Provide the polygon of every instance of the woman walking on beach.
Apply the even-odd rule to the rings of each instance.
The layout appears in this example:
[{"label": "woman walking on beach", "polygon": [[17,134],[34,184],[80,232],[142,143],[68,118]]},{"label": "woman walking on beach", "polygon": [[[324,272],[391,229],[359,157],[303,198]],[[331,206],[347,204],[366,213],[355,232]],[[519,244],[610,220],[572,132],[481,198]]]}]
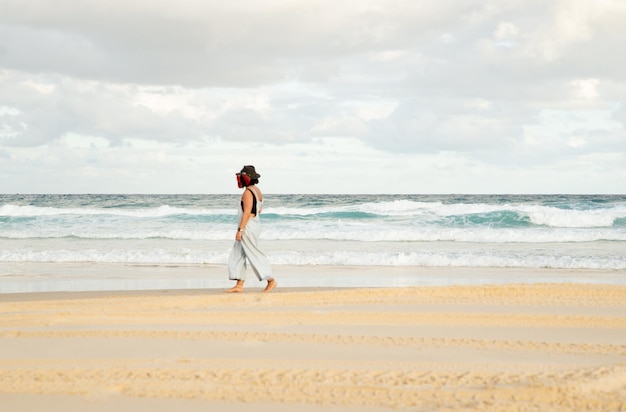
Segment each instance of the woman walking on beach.
[{"label": "woman walking on beach", "polygon": [[238,216],[239,226],[235,237],[236,241],[230,254],[228,263],[229,279],[236,280],[236,285],[225,292],[232,293],[243,292],[246,275],[246,269],[249,263],[260,282],[266,280],[267,284],[263,292],[268,292],[276,287],[277,283],[273,277],[271,266],[268,259],[258,246],[258,241],[261,229],[259,215],[262,210],[263,196],[261,191],[256,185],[260,176],[252,165],[242,167],[242,171],[236,174],[239,188],[245,188],[238,210]]}]

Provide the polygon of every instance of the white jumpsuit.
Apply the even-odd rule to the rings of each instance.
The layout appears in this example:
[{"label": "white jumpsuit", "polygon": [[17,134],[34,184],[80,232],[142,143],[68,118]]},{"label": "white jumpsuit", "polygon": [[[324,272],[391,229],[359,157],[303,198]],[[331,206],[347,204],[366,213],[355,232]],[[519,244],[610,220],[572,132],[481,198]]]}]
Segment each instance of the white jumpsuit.
[{"label": "white jumpsuit", "polygon": [[[257,214],[249,219],[242,234],[241,241],[235,241],[234,245],[229,257],[228,266],[230,280],[246,280],[246,270],[249,263],[260,282],[272,278],[272,271],[270,263],[268,259],[258,246],[258,241],[261,229],[260,219],[259,216],[262,209],[262,201],[257,200]],[[242,207],[238,207],[238,221],[240,221],[243,214]],[[256,198],[255,194],[252,195]]]}]

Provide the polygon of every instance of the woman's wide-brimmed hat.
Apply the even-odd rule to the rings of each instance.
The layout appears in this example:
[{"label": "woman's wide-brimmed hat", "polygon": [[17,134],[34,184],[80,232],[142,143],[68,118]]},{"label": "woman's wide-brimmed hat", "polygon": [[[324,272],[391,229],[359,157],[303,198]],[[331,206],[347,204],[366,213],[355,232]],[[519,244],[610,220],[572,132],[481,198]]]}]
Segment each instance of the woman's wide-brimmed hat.
[{"label": "woman's wide-brimmed hat", "polygon": [[247,165],[242,168],[241,173],[246,175],[253,179],[258,179],[261,175],[257,173],[254,166],[251,165]]}]

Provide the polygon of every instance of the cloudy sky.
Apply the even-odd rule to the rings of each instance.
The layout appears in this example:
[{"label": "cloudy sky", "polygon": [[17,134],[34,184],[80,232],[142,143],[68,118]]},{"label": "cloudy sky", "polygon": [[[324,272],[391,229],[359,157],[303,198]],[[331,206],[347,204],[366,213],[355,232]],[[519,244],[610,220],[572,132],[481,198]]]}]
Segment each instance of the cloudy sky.
[{"label": "cloudy sky", "polygon": [[620,0],[178,0],[0,0],[0,193],[237,193],[234,175],[244,164],[254,164],[262,175],[262,188],[268,193],[626,193],[626,1]]}]

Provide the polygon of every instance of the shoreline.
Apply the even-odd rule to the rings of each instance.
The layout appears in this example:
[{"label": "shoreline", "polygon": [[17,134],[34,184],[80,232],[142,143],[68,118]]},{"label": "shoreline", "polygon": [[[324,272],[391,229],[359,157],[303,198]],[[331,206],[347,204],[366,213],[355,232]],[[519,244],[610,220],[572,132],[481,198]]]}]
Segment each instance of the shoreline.
[{"label": "shoreline", "polygon": [[308,411],[461,410],[467,411],[582,410],[624,410],[626,404],[626,285],[560,283],[554,284],[468,285],[372,288],[284,288],[265,295],[255,288],[244,294],[225,294],[218,290],[80,292],[15,295],[16,301],[0,300],[0,402],[10,409],[80,411],[128,410],[147,407],[156,412],[178,409],[192,412],[218,408],[235,411]]},{"label": "shoreline", "polygon": [[[576,269],[468,267],[360,266],[288,266],[274,265],[274,272],[281,288],[338,288],[401,287],[538,283],[561,283],[626,285],[626,270]],[[113,291],[187,290],[224,289],[233,285],[227,278],[227,269],[225,265],[146,265],[79,263],[43,263],[31,262],[4,265],[0,278],[0,298],[10,294]],[[247,289],[253,290],[262,284],[249,269],[246,285]]]}]

